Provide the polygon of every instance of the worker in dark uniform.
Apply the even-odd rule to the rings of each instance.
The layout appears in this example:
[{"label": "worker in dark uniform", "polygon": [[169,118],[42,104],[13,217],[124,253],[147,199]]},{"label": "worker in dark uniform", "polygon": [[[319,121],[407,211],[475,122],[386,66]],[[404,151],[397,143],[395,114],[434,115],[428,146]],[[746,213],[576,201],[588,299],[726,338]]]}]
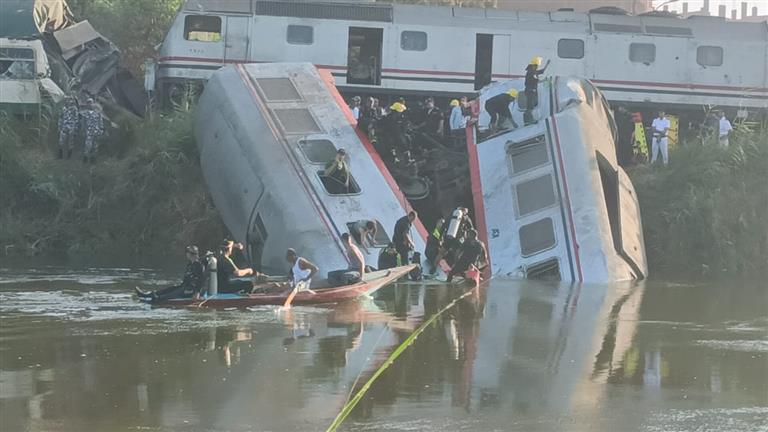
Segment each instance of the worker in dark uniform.
[{"label": "worker in dark uniform", "polygon": [[512,109],[511,104],[513,104],[518,96],[518,91],[515,89],[511,89],[506,92],[501,93],[490,98],[485,102],[485,109],[491,118],[490,127],[492,130],[505,129],[509,129],[510,123],[512,128],[517,128],[518,126],[512,117]]},{"label": "worker in dark uniform", "polygon": [[407,265],[409,262],[408,256],[410,251],[414,250],[414,243],[410,233],[413,221],[416,219],[417,215],[415,211],[410,211],[407,216],[400,218],[396,223],[392,239],[399,257],[399,265]]},{"label": "worker in dark uniform", "polygon": [[529,124],[534,123],[533,114],[532,110],[538,105],[538,90],[539,78],[546,70],[550,63],[549,59],[543,69],[539,69],[542,61],[542,57],[534,57],[526,68],[525,83],[526,109],[524,116],[525,124]]},{"label": "worker in dark uniform", "polygon": [[200,261],[199,250],[197,246],[192,245],[185,248],[187,263],[181,284],[161,289],[151,292],[147,292],[135,287],[137,296],[141,299],[155,303],[174,298],[192,298],[199,299],[202,287],[204,276],[203,266]]},{"label": "worker in dark uniform", "polygon": [[235,248],[241,250],[245,249],[241,243],[236,243],[230,240],[224,240],[220,247],[220,252],[217,258],[217,275],[218,293],[222,294],[227,293],[237,293],[241,292],[250,293],[254,286],[252,281],[232,279],[250,276],[258,276],[259,272],[254,272],[253,268],[245,268],[241,269],[236,266],[233,260],[232,253]]},{"label": "worker in dark uniform", "polygon": [[481,269],[487,261],[487,253],[485,245],[478,239],[478,234],[476,230],[472,229],[467,232],[467,237],[462,245],[460,249],[458,258],[447,276],[447,282],[451,282],[454,276],[458,276],[463,275],[472,266]]},{"label": "worker in dark uniform", "polygon": [[58,159],[66,158],[70,158],[74,147],[74,142],[78,127],[79,110],[76,99],[71,96],[67,96],[61,109],[58,121],[59,134],[58,145],[59,143]]},{"label": "worker in dark uniform", "polygon": [[424,101],[423,116],[423,122],[418,125],[418,129],[427,134],[434,136],[441,136],[443,133],[444,125],[443,114],[440,109],[436,106],[433,98],[429,97]]},{"label": "worker in dark uniform", "polygon": [[429,274],[434,275],[437,270],[437,263],[441,257],[443,245],[443,227],[445,223],[445,219],[441,218],[436,222],[435,227],[428,237],[425,252],[429,269]]}]

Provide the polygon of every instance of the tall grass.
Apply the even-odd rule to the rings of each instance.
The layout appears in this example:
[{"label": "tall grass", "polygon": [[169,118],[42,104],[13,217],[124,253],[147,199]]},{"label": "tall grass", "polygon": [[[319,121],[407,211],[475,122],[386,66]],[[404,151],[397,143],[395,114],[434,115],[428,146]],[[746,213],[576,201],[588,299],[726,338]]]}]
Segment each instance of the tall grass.
[{"label": "tall grass", "polygon": [[55,159],[56,145],[53,138],[34,132],[28,125],[0,118],[0,131],[3,141],[0,151],[0,190],[4,203],[0,211],[0,253],[65,255],[87,257],[110,257],[141,256],[148,259],[166,256],[169,248],[179,249],[186,244],[214,245],[223,234],[223,226],[206,191],[199,167],[198,156],[191,134],[191,112],[176,112],[156,119],[135,123],[124,123],[121,130],[104,139],[97,164],[85,165],[75,156],[70,160]]},{"label": "tall grass", "polygon": [[728,149],[719,148],[715,142],[688,142],[670,155],[670,164],[666,167],[640,166],[629,171],[640,199],[647,253],[652,274],[670,277],[702,277],[721,276],[756,277],[768,274],[768,124],[738,124]]}]

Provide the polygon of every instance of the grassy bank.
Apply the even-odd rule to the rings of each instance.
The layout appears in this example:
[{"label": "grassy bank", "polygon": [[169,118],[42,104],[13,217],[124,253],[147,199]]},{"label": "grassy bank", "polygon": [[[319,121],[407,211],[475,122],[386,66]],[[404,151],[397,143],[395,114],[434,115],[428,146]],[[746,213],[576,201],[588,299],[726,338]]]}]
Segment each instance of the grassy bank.
[{"label": "grassy bank", "polygon": [[640,199],[648,258],[653,277],[756,277],[768,275],[768,125],[737,125],[729,149],[721,149],[713,142],[705,144],[690,142],[672,152],[669,167],[641,166],[628,170]]},{"label": "grassy bank", "polygon": [[84,165],[76,153],[71,160],[55,159],[55,132],[37,129],[6,119],[0,119],[0,194],[3,204],[0,210],[0,254],[30,256],[34,255],[107,260],[121,260],[127,257],[141,257],[140,261],[164,258],[190,242],[208,246],[215,245],[223,234],[223,226],[206,190],[199,167],[199,159],[191,133],[192,113],[180,112],[146,121],[122,121],[120,130],[103,139],[98,162],[93,165]]}]

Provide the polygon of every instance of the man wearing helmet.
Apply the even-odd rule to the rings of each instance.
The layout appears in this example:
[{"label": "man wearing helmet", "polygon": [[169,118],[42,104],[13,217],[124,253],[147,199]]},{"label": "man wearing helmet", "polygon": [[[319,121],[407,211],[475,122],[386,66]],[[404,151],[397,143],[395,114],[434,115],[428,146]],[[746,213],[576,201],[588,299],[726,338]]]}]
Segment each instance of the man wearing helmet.
[{"label": "man wearing helmet", "polygon": [[513,128],[518,128],[517,123],[513,120],[512,115],[513,105],[518,95],[518,91],[514,88],[494,96],[488,99],[485,103],[485,110],[491,116],[490,128],[493,130],[509,128],[510,123]]},{"label": "man wearing helmet", "polygon": [[182,298],[191,297],[199,300],[204,276],[203,267],[200,261],[198,246],[190,245],[185,248],[187,263],[181,284],[161,289],[151,292],[147,292],[135,287],[136,295],[141,299],[153,303],[159,302],[173,298]]},{"label": "man wearing helmet", "polygon": [[545,72],[550,63],[549,59],[543,69],[538,69],[542,61],[542,57],[534,57],[526,68],[525,85],[526,107],[525,120],[526,124],[533,123],[533,118],[532,111],[538,104],[538,92],[539,76]]}]

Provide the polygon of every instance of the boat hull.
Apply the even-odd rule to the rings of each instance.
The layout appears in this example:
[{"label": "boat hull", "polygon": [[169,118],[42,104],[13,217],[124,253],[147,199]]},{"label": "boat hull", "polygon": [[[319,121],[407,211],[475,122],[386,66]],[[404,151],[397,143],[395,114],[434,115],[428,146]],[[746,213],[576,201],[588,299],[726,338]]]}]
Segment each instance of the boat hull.
[{"label": "boat hull", "polygon": [[[407,275],[416,266],[408,265],[366,274],[363,281],[355,284],[339,287],[315,289],[315,295],[308,292],[298,292],[292,301],[292,305],[304,305],[336,303],[371,294],[383,287]],[[195,300],[190,298],[172,299],[152,305],[164,307],[196,307],[219,308],[245,308],[253,306],[270,305],[283,305],[292,290],[287,290],[277,293],[255,294],[221,294],[207,299]]]}]

